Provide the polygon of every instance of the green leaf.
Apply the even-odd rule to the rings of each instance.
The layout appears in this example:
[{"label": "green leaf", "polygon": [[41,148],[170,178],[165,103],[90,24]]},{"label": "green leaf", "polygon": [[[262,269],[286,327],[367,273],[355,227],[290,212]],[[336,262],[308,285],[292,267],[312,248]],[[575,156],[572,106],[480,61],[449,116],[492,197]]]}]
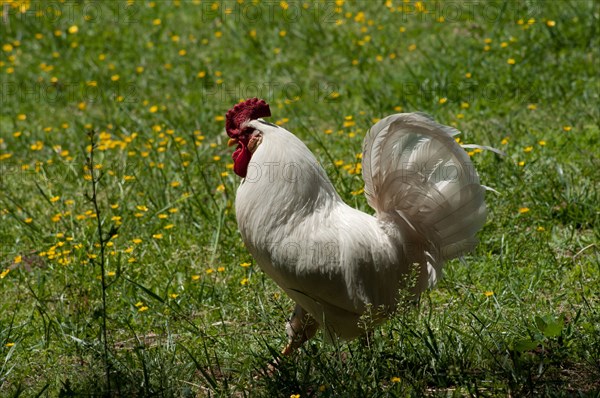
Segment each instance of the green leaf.
[{"label": "green leaf", "polygon": [[513,345],[513,349],[516,351],[521,352],[529,351],[534,349],[540,344],[538,343],[540,342],[529,339],[520,339],[522,340],[518,340],[514,341]]},{"label": "green leaf", "polygon": [[561,334],[564,327],[564,315],[559,316],[557,320],[552,315],[547,315],[543,317],[535,316],[535,322],[537,327],[542,333],[546,338],[551,338],[559,336]]},{"label": "green leaf", "polygon": [[165,303],[165,299],[162,298],[158,295],[149,289],[142,285],[138,283],[137,282],[125,277],[126,280],[131,283],[135,285],[141,289],[153,298],[162,303]]},{"label": "green leaf", "polygon": [[547,326],[547,324],[542,317],[538,316],[536,316],[535,319],[536,326],[543,334]]},{"label": "green leaf", "polygon": [[563,330],[564,326],[564,317],[562,314],[559,318],[548,323],[546,328],[543,332],[545,336],[549,338],[556,337],[560,336]]}]

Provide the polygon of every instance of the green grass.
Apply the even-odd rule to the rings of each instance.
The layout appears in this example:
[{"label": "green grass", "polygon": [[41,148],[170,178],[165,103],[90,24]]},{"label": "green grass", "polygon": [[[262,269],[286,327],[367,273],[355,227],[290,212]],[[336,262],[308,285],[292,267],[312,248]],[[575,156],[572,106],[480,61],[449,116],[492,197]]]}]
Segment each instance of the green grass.
[{"label": "green grass", "polygon": [[[378,2],[312,3],[246,2],[179,2],[32,2],[24,13],[2,0],[0,55],[0,396],[203,396],[302,397],[491,396],[597,396],[600,390],[600,242],[599,75],[598,3],[593,1],[503,2],[425,2],[426,14],[413,2],[393,1],[394,12]],[[364,211],[370,211],[363,196],[353,194],[363,186],[361,175],[352,173],[365,132],[376,119],[398,111],[423,111],[461,130],[463,142],[491,145],[508,153],[504,159],[487,152],[472,155],[483,182],[501,193],[487,195],[489,216],[475,253],[447,265],[445,278],[414,307],[403,308],[367,340],[326,344],[320,334],[295,356],[284,360],[274,375],[266,376],[267,366],[285,342],[284,324],[293,303],[262,273],[243,246],[236,225],[233,203],[238,179],[231,170],[222,116],[239,99],[257,95],[270,102],[274,120],[301,137],[320,159],[343,198]],[[99,238],[85,169],[89,129],[101,139],[94,160],[101,165],[98,200],[104,233],[119,227],[106,249],[107,336],[111,391],[106,391],[102,325]]]}]

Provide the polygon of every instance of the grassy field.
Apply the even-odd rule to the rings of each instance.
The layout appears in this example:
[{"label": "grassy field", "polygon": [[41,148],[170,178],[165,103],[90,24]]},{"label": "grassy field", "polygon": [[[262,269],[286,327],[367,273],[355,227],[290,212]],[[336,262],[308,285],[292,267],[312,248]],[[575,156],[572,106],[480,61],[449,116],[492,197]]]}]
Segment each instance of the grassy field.
[{"label": "grassy field", "polygon": [[[368,397],[448,396],[521,397],[599,396],[600,392],[600,228],[599,2],[592,1],[386,1],[230,1],[30,2],[1,0],[0,30],[0,396],[129,396]],[[377,119],[401,111],[424,111],[462,131],[461,141],[493,146],[507,152],[506,158],[478,150],[470,153],[484,183],[500,192],[487,194],[489,213],[477,250],[462,261],[448,263],[445,278],[414,307],[403,308],[367,340],[327,344],[320,335],[268,376],[267,366],[285,342],[284,324],[293,304],[257,267],[238,235],[233,204],[239,179],[234,173],[224,131],[224,114],[235,102],[254,95],[270,101],[274,121],[298,135],[316,153],[343,199],[368,213],[358,163],[364,133]]]}]

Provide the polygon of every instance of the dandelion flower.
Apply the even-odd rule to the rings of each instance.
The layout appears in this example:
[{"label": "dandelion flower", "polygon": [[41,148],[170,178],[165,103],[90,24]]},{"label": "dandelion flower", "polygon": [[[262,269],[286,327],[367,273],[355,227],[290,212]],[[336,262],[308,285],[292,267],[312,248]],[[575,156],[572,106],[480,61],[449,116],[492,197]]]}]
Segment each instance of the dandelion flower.
[{"label": "dandelion flower", "polygon": [[519,208],[519,214],[524,214],[530,211],[531,210],[527,207],[523,207]]},{"label": "dandelion flower", "polygon": [[484,294],[487,297],[493,296],[494,294],[494,292],[492,291],[485,291]]}]

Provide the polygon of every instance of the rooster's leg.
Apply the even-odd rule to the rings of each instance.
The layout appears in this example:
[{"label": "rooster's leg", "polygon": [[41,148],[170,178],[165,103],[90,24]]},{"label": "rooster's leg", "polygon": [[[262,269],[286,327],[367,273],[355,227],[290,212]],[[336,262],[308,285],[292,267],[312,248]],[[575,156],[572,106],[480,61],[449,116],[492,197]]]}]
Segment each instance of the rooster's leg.
[{"label": "rooster's leg", "polygon": [[315,335],[319,327],[318,322],[299,305],[296,305],[293,313],[286,325],[286,329],[289,339],[288,343],[281,353],[284,355],[290,355],[304,343]]}]

